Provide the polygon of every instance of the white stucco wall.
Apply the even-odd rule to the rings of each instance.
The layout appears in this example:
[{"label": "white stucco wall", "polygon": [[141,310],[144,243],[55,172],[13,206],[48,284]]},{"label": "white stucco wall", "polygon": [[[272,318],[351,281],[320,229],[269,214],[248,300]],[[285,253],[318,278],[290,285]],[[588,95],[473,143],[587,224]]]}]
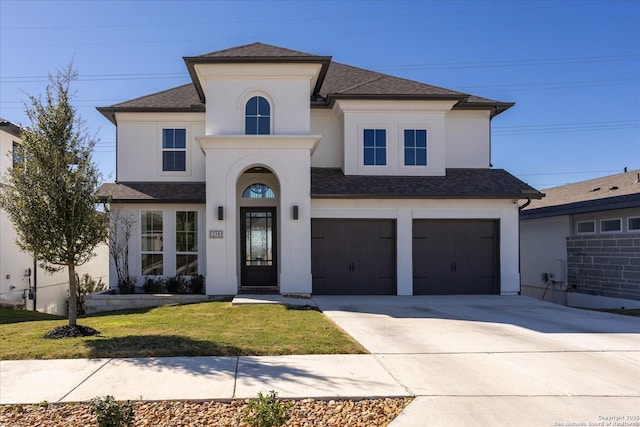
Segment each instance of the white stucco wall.
[{"label": "white stucco wall", "polygon": [[[116,118],[118,122],[117,131],[117,174],[116,179],[121,182],[136,181],[205,181],[204,156],[195,141],[195,137],[204,134],[204,113],[117,113]],[[186,172],[162,172],[162,131],[166,128],[186,128],[187,145]]]},{"label": "white stucco wall", "polygon": [[541,280],[542,273],[552,273],[556,274],[555,270],[560,268],[556,260],[561,260],[563,268],[562,277],[566,281],[566,263],[567,259],[566,238],[571,234],[571,221],[570,216],[560,216],[547,218],[529,219],[520,221],[520,254],[521,262],[522,294],[540,299],[544,296],[544,300],[563,304],[561,289],[562,285],[555,286],[551,285],[545,295],[545,288],[549,285]]},{"label": "white stucco wall", "polygon": [[[281,293],[311,294],[310,233],[310,157],[319,140],[320,136],[251,136],[238,135],[234,136],[210,136],[198,138],[207,159],[207,182],[218,185],[207,185],[206,221],[207,225],[206,251],[207,255],[207,295],[231,295],[237,293],[239,282],[239,227],[238,180],[247,169],[258,166],[268,168],[277,178],[279,187],[278,236],[279,265],[278,284]],[[208,238],[209,230],[221,230],[224,238]],[[292,220],[291,210],[294,205],[299,206],[299,220]],[[224,210],[224,220],[217,220],[217,210],[220,205]]]},{"label": "white stucco wall", "polygon": [[490,115],[489,111],[471,111],[453,110],[446,113],[446,168],[489,168],[491,160],[490,157],[491,153],[490,144]]},{"label": "white stucco wall", "polygon": [[311,218],[380,218],[395,219],[397,226],[397,286],[399,295],[411,295],[413,291],[412,250],[412,219],[494,219],[500,222],[500,276],[501,280],[500,293],[504,295],[516,295],[520,288],[520,280],[518,260],[518,206],[510,200],[417,200],[411,199],[359,200],[311,199]]},{"label": "white stucco wall", "polygon": [[[342,118],[344,127],[344,172],[348,175],[419,175],[440,176],[445,175],[445,148],[446,134],[445,115],[454,103],[449,101],[381,101],[337,100],[333,111]],[[404,166],[404,129],[427,129],[427,166]],[[363,156],[363,129],[386,129],[386,139],[387,157],[385,166],[365,166]]]},{"label": "white stucco wall", "polygon": [[342,141],[343,137],[341,120],[332,109],[326,109],[315,108],[310,111],[311,122],[310,127],[311,134],[322,135],[321,139],[311,158],[311,167],[341,167],[342,163],[342,152],[343,148]]}]

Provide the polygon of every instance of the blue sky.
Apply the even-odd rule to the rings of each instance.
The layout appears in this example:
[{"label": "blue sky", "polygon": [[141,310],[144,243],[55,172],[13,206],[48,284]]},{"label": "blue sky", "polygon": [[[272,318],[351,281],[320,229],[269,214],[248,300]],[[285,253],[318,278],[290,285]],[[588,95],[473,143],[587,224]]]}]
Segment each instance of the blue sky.
[{"label": "blue sky", "polygon": [[0,117],[19,124],[28,124],[22,103],[28,94],[43,94],[47,76],[72,61],[79,74],[74,101],[90,132],[101,138],[94,154],[107,182],[115,177],[115,127],[94,109],[103,106],[185,84],[190,80],[182,58],[258,41],[320,55],[331,55],[336,61],[494,99],[516,103],[515,107],[493,119],[492,163],[540,189],[620,172],[626,167],[640,170],[640,1],[255,1],[0,1]]}]

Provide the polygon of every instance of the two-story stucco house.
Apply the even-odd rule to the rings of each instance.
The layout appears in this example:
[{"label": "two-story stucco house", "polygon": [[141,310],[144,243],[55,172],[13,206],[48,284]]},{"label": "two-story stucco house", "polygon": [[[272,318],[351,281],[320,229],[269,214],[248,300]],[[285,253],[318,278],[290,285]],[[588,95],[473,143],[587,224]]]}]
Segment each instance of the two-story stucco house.
[{"label": "two-story stucco house", "polygon": [[525,200],[543,195],[501,169],[490,168],[491,119],[513,105],[337,63],[327,57],[256,43],[183,59],[193,81],[189,84],[99,109],[117,128],[117,183],[105,184],[99,193],[117,207],[134,212],[137,222],[130,244],[130,271],[135,277],[205,274],[207,295],[232,295],[246,290],[267,289],[286,294],[518,294],[520,287],[518,252],[518,207]]}]

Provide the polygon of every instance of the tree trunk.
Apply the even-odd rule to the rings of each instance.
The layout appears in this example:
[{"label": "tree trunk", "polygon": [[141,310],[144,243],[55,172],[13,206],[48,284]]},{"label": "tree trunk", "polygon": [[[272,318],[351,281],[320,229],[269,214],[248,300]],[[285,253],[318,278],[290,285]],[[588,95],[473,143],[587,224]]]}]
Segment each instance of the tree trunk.
[{"label": "tree trunk", "polygon": [[68,264],[69,284],[69,315],[68,317],[70,326],[75,326],[77,323],[77,286],[76,278],[75,265],[71,263],[72,264]]}]

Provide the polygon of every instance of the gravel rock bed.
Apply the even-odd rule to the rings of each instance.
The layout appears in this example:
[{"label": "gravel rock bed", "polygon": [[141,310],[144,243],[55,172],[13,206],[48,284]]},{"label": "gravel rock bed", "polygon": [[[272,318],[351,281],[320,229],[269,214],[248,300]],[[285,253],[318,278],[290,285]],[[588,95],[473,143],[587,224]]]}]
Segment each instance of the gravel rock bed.
[{"label": "gravel rock bed", "polygon": [[[319,426],[332,426],[381,427],[386,426],[411,402],[410,398],[389,398],[383,399],[349,400],[320,400],[308,399],[291,401],[292,405],[290,409],[291,418],[285,426],[292,427]],[[219,426],[250,427],[243,420],[244,416],[243,409],[248,400],[237,400],[226,403],[214,401],[186,401],[136,402],[134,426],[153,427]],[[97,425],[96,420],[86,403],[49,404],[44,403],[29,405],[0,405],[0,427],[37,427],[93,426]]]}]

